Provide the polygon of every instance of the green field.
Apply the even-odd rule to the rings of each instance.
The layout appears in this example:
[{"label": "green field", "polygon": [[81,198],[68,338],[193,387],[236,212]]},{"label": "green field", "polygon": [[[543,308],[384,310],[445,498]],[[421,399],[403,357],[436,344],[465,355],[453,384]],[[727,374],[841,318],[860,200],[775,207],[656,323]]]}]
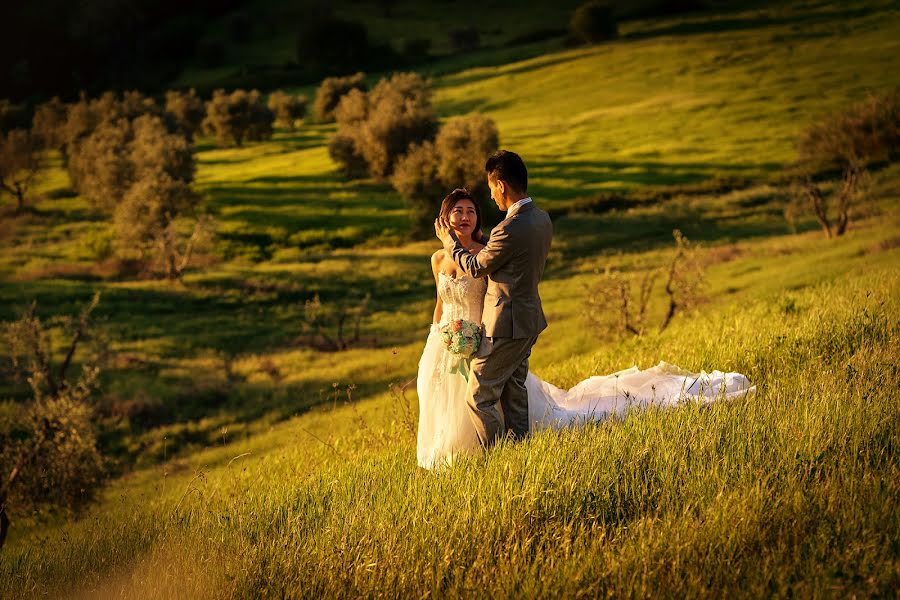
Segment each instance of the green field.
[{"label": "green field", "polygon": [[[564,433],[543,433],[434,474],[415,467],[416,393],[397,396],[387,387],[413,378],[433,307],[434,287],[428,259],[437,242],[410,242],[406,206],[387,184],[342,179],[326,150],[332,126],[310,124],[243,148],[219,149],[200,139],[196,187],[219,225],[216,249],[178,285],[121,276],[98,267],[96,247],[110,226],[67,192],[68,178],[58,165],[42,181],[34,211],[0,223],[0,320],[11,320],[35,298],[44,317],[74,313],[97,289],[104,294],[96,314],[114,349],[97,395],[104,449],[112,457],[110,482],[84,514],[17,514],[0,559],[0,597],[89,595],[210,597],[359,595],[442,596],[891,596],[900,582],[898,531],[900,406],[896,385],[900,328],[900,167],[880,169],[846,236],[826,241],[811,216],[791,226],[782,214],[788,195],[781,174],[795,157],[794,141],[802,128],[836,108],[900,84],[900,13],[893,2],[813,2],[627,23],[618,41],[506,62],[507,49],[487,50],[429,65],[441,118],[480,111],[497,121],[502,146],[522,153],[531,173],[529,191],[540,205],[559,211],[542,293],[550,326],[536,345],[530,366],[540,377],[566,388],[591,375],[667,361],[685,368],[744,372],[758,387],[757,394],[727,404],[630,414],[623,419]],[[616,341],[593,330],[584,319],[587,289],[607,266],[631,272],[668,259],[676,227],[698,244],[708,266],[704,303],[663,332]],[[306,301],[318,294],[324,304],[373,294],[363,331],[368,346],[337,353],[318,352],[298,344]],[[628,195],[631,206],[608,211],[577,210],[608,190]],[[21,387],[3,386],[0,398],[21,398]],[[489,66],[459,68],[476,59]]]}]

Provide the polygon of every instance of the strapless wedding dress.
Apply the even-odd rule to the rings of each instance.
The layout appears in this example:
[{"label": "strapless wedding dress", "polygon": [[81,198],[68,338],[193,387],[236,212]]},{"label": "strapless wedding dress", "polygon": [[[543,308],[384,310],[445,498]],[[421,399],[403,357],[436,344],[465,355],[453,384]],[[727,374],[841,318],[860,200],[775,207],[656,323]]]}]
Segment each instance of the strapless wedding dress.
[{"label": "strapless wedding dress", "polygon": [[[549,428],[558,429],[596,420],[602,420],[635,407],[670,406],[689,400],[703,403],[740,396],[754,390],[744,375],[718,371],[693,373],[662,362],[655,367],[643,370],[633,367],[607,375],[590,377],[566,391],[542,380],[529,371],[526,381],[531,431]],[[480,323],[487,284],[485,280],[462,275],[455,279],[440,272],[438,279],[438,291],[443,303],[441,323],[432,325],[419,364],[417,386],[419,401],[419,423],[417,441],[417,459],[420,466],[428,469],[451,462],[455,455],[478,447],[479,443],[467,406],[467,382],[461,375],[448,372],[456,360],[445,348],[440,338],[440,329],[451,320],[464,319]]]}]

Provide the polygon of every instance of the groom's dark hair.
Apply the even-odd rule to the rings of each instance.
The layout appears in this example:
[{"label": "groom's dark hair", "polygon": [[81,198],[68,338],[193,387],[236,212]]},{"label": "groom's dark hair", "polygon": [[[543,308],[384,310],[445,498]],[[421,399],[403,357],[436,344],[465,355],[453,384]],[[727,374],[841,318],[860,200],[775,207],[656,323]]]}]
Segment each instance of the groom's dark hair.
[{"label": "groom's dark hair", "polygon": [[486,173],[489,179],[500,180],[505,182],[516,191],[522,193],[527,192],[528,176],[526,167],[521,157],[517,154],[513,152],[505,150],[499,150],[488,159],[485,166]]}]

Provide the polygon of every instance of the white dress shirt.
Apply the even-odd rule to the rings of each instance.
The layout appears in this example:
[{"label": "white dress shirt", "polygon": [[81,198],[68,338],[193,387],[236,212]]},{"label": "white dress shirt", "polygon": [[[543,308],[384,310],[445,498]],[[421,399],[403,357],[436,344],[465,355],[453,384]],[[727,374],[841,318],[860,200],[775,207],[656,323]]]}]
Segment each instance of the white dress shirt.
[{"label": "white dress shirt", "polygon": [[521,207],[533,200],[529,197],[526,197],[521,199],[515,203],[507,209],[507,217],[513,216]]}]

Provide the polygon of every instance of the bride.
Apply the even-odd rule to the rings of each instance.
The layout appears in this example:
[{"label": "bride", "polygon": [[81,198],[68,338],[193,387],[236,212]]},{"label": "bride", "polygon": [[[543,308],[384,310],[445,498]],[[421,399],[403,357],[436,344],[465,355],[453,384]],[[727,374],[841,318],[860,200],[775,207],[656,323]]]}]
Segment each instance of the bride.
[{"label": "bride", "polygon": [[[481,445],[470,417],[466,396],[469,383],[462,375],[450,372],[457,359],[444,348],[440,334],[441,328],[451,321],[461,319],[481,323],[484,297],[487,287],[486,279],[474,279],[462,272],[445,250],[441,249],[432,256],[431,261],[437,292],[433,321],[419,364],[417,383],[419,402],[419,418],[417,456],[419,466],[428,469],[450,463],[456,454],[477,448]],[[613,414],[621,414],[629,408],[653,405],[674,405],[686,398],[704,402],[741,395],[753,389],[743,375],[718,371],[691,373],[662,362],[655,367],[641,371],[635,367],[604,376],[594,376],[565,391],[543,381],[529,371],[526,381],[530,430],[557,429],[592,420],[602,420]],[[465,189],[456,189],[441,202],[440,217],[447,221],[461,244],[474,255],[484,247],[481,241],[481,216],[479,206]]]}]

